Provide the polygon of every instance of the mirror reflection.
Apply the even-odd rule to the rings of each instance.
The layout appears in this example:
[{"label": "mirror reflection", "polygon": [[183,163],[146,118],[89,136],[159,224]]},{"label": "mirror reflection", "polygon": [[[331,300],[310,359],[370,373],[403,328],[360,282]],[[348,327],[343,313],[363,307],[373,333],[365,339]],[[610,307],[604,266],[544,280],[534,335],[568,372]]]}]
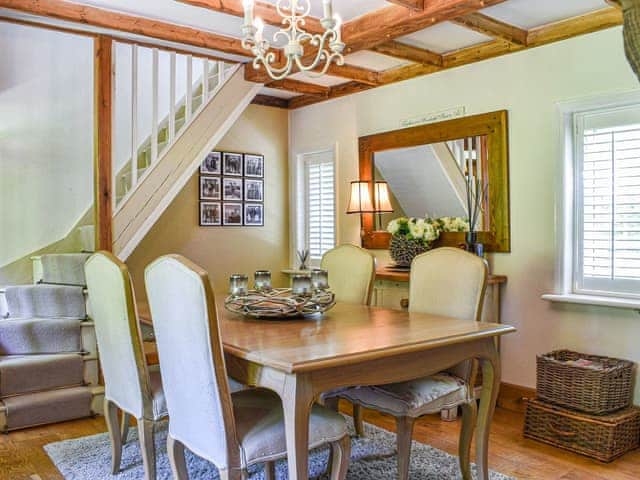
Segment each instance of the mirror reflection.
[{"label": "mirror reflection", "polygon": [[[378,205],[386,205],[382,213],[377,214],[376,229],[384,231],[391,220],[401,217],[431,218],[456,217],[469,218],[468,193],[473,197],[476,188],[488,193],[488,161],[489,155],[486,135],[423,145],[375,152],[374,157],[374,191],[374,202]],[[476,231],[489,230],[488,210],[488,195],[479,194],[481,202],[476,225]]]}]

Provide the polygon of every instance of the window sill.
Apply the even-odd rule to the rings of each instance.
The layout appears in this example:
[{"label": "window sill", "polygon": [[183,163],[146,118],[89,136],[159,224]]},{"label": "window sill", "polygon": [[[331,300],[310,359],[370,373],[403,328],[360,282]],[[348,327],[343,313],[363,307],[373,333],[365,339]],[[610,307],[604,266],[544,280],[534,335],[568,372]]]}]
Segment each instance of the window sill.
[{"label": "window sill", "polygon": [[552,302],[578,304],[600,306],[618,308],[631,309],[640,311],[640,300],[636,299],[616,297],[570,294],[544,294],[540,298]]}]

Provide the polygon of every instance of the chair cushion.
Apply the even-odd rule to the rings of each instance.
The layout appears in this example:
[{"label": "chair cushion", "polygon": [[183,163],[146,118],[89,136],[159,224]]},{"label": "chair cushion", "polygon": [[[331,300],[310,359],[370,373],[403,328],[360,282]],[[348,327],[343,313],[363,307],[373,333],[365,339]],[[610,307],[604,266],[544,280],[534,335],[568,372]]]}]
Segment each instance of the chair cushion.
[{"label": "chair cushion", "polygon": [[161,375],[159,369],[150,369],[149,373],[151,393],[152,393],[153,408],[154,420],[158,420],[167,416],[168,414],[164,392],[162,384]]},{"label": "chair cushion", "polygon": [[[247,465],[260,461],[283,457],[286,455],[286,445],[283,410],[281,400],[275,393],[261,389],[243,391],[232,394],[238,438],[242,448]],[[310,418],[309,437],[309,448],[315,448],[321,445],[339,440],[347,434],[346,422],[341,415],[316,404],[312,410]]]},{"label": "chair cushion", "polygon": [[386,385],[365,387],[356,387],[340,392],[339,396],[357,404],[397,416],[403,416],[418,417],[425,414],[438,412],[444,409],[453,407],[470,401],[468,387],[462,379],[446,373],[440,373],[435,375],[411,381]]}]

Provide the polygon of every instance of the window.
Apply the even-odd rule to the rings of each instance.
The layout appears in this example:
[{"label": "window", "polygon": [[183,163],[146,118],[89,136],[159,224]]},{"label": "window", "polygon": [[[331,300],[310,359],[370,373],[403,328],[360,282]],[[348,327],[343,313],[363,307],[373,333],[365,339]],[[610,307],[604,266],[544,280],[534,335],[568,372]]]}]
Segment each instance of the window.
[{"label": "window", "polygon": [[300,155],[298,166],[298,193],[298,202],[297,249],[307,249],[310,253],[311,265],[317,265],[325,252],[335,247],[336,239],[336,200],[334,154],[334,150],[328,150]]},{"label": "window", "polygon": [[573,114],[574,132],[574,178],[573,277],[572,287],[575,294],[618,296],[640,298],[640,105],[629,107],[582,112]]}]

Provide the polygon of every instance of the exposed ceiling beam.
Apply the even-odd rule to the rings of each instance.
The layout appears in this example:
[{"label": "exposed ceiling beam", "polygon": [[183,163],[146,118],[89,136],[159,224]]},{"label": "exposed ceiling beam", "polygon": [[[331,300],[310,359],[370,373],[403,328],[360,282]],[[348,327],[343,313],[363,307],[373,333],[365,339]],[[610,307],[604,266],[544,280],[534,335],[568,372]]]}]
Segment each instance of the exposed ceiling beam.
[{"label": "exposed ceiling beam", "polygon": [[349,95],[370,89],[375,87],[356,82],[348,82],[343,84],[331,87],[328,97],[325,99],[319,99],[317,97],[306,95],[295,97],[289,100],[289,108],[292,109],[298,108],[322,101],[337,98],[344,96]]},{"label": "exposed ceiling beam", "polygon": [[[378,72],[351,65],[338,66],[332,63],[326,73],[330,75],[373,86],[379,85]],[[248,65],[245,69],[245,80],[259,83],[268,83],[273,80],[267,74],[264,68],[256,69]]]},{"label": "exposed ceiling beam", "polygon": [[289,101],[288,99],[271,96],[267,95],[259,94],[254,97],[251,103],[253,104],[278,108],[287,109],[289,108]]},{"label": "exposed ceiling beam", "polygon": [[[607,8],[569,19],[542,26],[528,31],[528,37],[527,46],[520,46],[501,39],[462,49],[443,55],[443,67],[424,64],[415,64],[379,73],[380,84],[383,85],[401,81],[493,58],[510,53],[524,50],[609,28],[623,24],[622,13],[618,8]],[[329,93],[329,99],[360,92],[365,89],[362,85],[358,86],[350,83],[339,86],[339,91],[335,86]],[[298,108],[322,101],[316,97],[304,95],[291,100],[288,108]]]},{"label": "exposed ceiling beam", "polygon": [[442,65],[443,60],[442,55],[436,53],[429,50],[419,48],[406,44],[392,40],[372,47],[372,51],[389,56],[421,64]]},{"label": "exposed ceiling beam", "polygon": [[264,85],[268,87],[292,92],[306,95],[310,95],[324,97],[328,97],[330,91],[329,87],[301,81],[290,78],[286,78],[284,79],[270,82]]},{"label": "exposed ceiling beam", "polygon": [[[244,17],[243,0],[175,0],[181,3],[199,7],[226,14],[239,17]],[[283,19],[278,13],[275,5],[267,2],[256,1],[254,4],[254,15],[261,18],[265,24],[279,27],[283,27]],[[305,18],[305,30],[312,33],[320,33],[324,31],[318,18],[309,16]]]},{"label": "exposed ceiling beam", "polygon": [[368,13],[347,22],[343,26],[342,33],[343,41],[347,44],[346,53],[351,53],[361,50],[370,49],[382,43],[429,27],[441,22],[474,12],[480,9],[501,3],[506,0],[431,0],[425,5],[423,10],[418,12],[411,11],[404,7],[393,5]]},{"label": "exposed ceiling beam", "polygon": [[504,40],[522,46],[526,45],[527,39],[527,31],[525,30],[498,20],[480,13],[472,13],[455,18],[452,22],[478,32],[495,38]]},{"label": "exposed ceiling beam", "polygon": [[419,11],[424,9],[424,0],[387,0],[388,2],[408,8],[412,10]]},{"label": "exposed ceiling beam", "polygon": [[242,48],[241,41],[237,39],[197,29],[165,22],[74,3],[61,0],[0,0],[0,7],[34,15],[41,16],[113,30],[186,45],[214,50],[230,54],[247,56],[247,51]]}]

